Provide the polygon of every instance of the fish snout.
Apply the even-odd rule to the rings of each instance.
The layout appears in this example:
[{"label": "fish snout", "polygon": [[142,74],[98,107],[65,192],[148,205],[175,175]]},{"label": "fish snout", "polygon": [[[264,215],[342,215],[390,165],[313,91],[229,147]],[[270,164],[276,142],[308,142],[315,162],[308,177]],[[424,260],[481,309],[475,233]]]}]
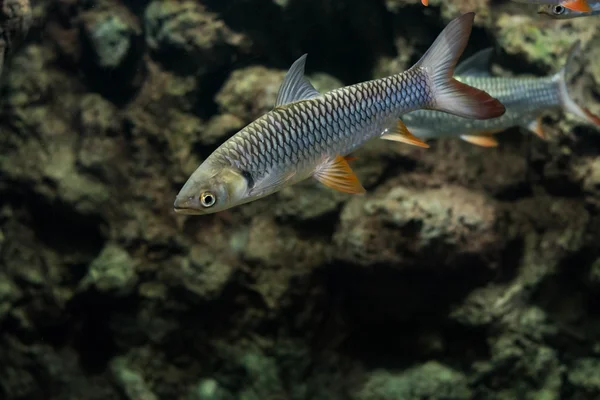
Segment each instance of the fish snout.
[{"label": "fish snout", "polygon": [[200,213],[201,208],[200,206],[200,202],[197,196],[177,196],[174,202],[173,206],[176,213],[181,214],[196,214]]}]

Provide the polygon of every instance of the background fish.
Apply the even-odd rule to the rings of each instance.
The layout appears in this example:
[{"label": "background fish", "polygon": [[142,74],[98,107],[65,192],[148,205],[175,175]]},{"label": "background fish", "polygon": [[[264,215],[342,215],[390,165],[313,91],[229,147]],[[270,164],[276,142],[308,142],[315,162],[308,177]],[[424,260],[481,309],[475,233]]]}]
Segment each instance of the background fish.
[{"label": "background fish", "polygon": [[[587,0],[565,0],[557,3],[561,4],[560,5],[567,9],[582,12],[590,12],[592,9],[590,5]],[[557,4],[556,0],[512,0],[520,3],[535,4]]]},{"label": "background fish", "polygon": [[453,79],[453,70],[468,41],[475,13],[468,13],[451,21],[420,60],[408,71],[384,78],[361,83],[320,94],[304,76],[305,55],[296,61],[287,73],[279,92],[275,109],[264,115],[230,138],[209,156],[190,177],[177,196],[174,204],[175,212],[189,214],[206,214],[226,209],[261,198],[302,180],[313,177],[326,186],[348,193],[363,193],[365,190],[348,164],[347,155],[374,137],[426,146],[410,134],[398,119],[401,114],[421,108],[441,110],[465,117],[483,119],[500,116],[504,111],[502,104],[485,93]]},{"label": "background fish", "polygon": [[493,49],[488,48],[477,53],[466,60],[456,68],[456,78],[462,82],[484,90],[501,101],[506,108],[506,113],[497,118],[485,120],[474,120],[435,111],[425,110],[414,111],[402,117],[408,129],[416,136],[422,139],[460,136],[460,138],[474,144],[488,147],[497,145],[497,141],[490,135],[515,126],[522,127],[544,138],[539,117],[544,110],[561,109],[579,116],[596,126],[600,126],[600,119],[575,103],[570,97],[567,89],[566,74],[580,45],[578,41],[572,48],[562,69],[552,76],[539,78],[516,78],[490,77],[489,64]]},{"label": "background fish", "polygon": [[544,5],[539,7],[538,13],[547,15],[555,19],[568,19],[589,16],[596,15],[600,15],[600,1],[596,1],[594,2],[590,2],[591,11],[587,12],[584,12],[572,10],[565,7],[560,3],[550,4]]}]

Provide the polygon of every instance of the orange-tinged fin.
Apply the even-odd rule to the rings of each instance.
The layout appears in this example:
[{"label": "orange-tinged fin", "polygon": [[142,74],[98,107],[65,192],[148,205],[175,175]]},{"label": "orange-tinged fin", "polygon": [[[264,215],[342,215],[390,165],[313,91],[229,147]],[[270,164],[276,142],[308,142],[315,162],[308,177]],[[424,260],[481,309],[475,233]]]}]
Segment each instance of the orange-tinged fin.
[{"label": "orange-tinged fin", "polygon": [[490,136],[467,135],[462,135],[459,137],[463,140],[472,144],[484,147],[494,147],[498,146],[498,144],[497,140]]},{"label": "orange-tinged fin", "polygon": [[535,134],[535,135],[544,140],[546,139],[546,137],[542,127],[542,119],[543,118],[539,117],[527,124],[527,129]]},{"label": "orange-tinged fin", "polygon": [[597,126],[600,126],[600,117],[590,112],[589,109],[582,107],[582,110],[587,117],[588,121],[592,123]]},{"label": "orange-tinged fin", "polygon": [[381,134],[381,139],[393,141],[401,142],[425,148],[429,148],[429,145],[413,135],[406,126],[401,120],[397,120],[397,121],[394,127],[388,130],[382,136]]},{"label": "orange-tinged fin", "polygon": [[423,0],[421,1],[424,6],[428,6],[429,3],[428,0]]},{"label": "orange-tinged fin", "polygon": [[580,12],[590,12],[593,10],[592,9],[586,0],[569,0],[561,3],[561,5],[568,9]]},{"label": "orange-tinged fin", "polygon": [[468,42],[475,15],[472,11],[452,20],[440,34],[428,50],[412,69],[420,69],[427,74],[435,97],[431,105],[427,108],[446,112],[466,118],[483,120],[498,117],[504,114],[505,110],[504,105],[484,91],[478,89],[460,82],[453,78],[456,63],[461,56]]},{"label": "orange-tinged fin", "polygon": [[337,156],[334,160],[326,160],[323,164],[319,165],[313,174],[314,178],[326,186],[339,191],[352,194],[364,194],[366,191],[355,174],[352,170],[348,163],[348,159],[352,159],[352,157]]}]

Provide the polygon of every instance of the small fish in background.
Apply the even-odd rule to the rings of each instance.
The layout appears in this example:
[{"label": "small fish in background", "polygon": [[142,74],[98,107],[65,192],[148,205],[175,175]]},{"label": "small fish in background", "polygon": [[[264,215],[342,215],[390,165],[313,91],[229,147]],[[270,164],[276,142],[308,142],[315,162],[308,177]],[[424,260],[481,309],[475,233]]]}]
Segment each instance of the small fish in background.
[{"label": "small fish in background", "polygon": [[13,51],[15,47],[19,45],[25,38],[32,24],[33,20],[32,10],[29,0],[0,0],[0,75],[3,68],[5,57]]},{"label": "small fish in background", "polygon": [[501,103],[484,92],[453,79],[453,70],[468,42],[474,19],[474,13],[467,13],[450,22],[423,56],[413,67],[403,73],[340,88],[321,95],[304,76],[306,54],[296,61],[285,76],[277,97],[275,108],[248,125],[217,148],[192,174],[177,195],[174,204],[174,212],[182,214],[210,214],[259,199],[296,183],[312,177],[326,186],[345,193],[360,194],[366,191],[348,163],[354,158],[346,156],[371,139],[376,138],[407,143],[423,147],[429,147],[409,132],[399,118],[403,114],[418,109],[436,109],[469,118],[482,119],[498,117],[506,111]]},{"label": "small fish in background", "polygon": [[594,2],[590,2],[591,11],[587,12],[583,12],[571,10],[564,7],[561,3],[549,4],[538,7],[538,14],[544,14],[554,19],[569,19],[596,15],[600,15],[600,1],[596,1]]},{"label": "small fish in background", "polygon": [[575,54],[579,51],[580,43],[578,40],[572,47],[563,68],[552,76],[536,78],[511,78],[490,76],[489,67],[493,49],[489,48],[480,51],[464,61],[455,70],[455,79],[469,85],[483,90],[499,100],[506,108],[506,112],[501,117],[485,120],[474,120],[431,110],[419,110],[406,114],[402,118],[408,129],[417,137],[424,140],[433,138],[458,137],[472,144],[487,147],[494,147],[499,144],[492,135],[512,127],[521,127],[533,133],[541,138],[545,138],[541,125],[541,115],[544,111],[559,109],[576,115],[596,126],[600,126],[600,119],[574,102],[569,95],[567,86],[566,75],[572,65]]},{"label": "small fish in background", "polygon": [[519,3],[534,4],[553,5],[557,4],[560,5],[566,9],[581,12],[591,12],[592,8],[591,7],[587,0],[565,0],[561,1],[551,0],[512,0]]}]

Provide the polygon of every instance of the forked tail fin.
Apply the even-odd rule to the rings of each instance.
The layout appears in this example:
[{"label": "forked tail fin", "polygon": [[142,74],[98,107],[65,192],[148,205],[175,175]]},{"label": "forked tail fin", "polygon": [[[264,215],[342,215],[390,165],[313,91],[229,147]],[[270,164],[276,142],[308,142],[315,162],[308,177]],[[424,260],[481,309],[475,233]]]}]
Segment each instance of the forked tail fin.
[{"label": "forked tail fin", "polygon": [[505,108],[499,101],[483,91],[460,82],[453,78],[455,67],[467,44],[470,35],[475,14],[472,11],[454,19],[447,25],[424,55],[412,68],[420,68],[426,72],[433,87],[434,103],[429,108],[454,114],[462,117],[481,120],[499,117],[504,114]]},{"label": "forked tail fin", "polygon": [[574,59],[576,55],[580,50],[581,44],[579,40],[577,40],[570,49],[565,64],[561,70],[554,75],[554,79],[558,84],[560,101],[564,111],[574,114],[584,119],[593,125],[600,126],[600,118],[592,113],[587,109],[578,105],[569,95],[568,86],[568,79],[567,75],[574,65]]}]

